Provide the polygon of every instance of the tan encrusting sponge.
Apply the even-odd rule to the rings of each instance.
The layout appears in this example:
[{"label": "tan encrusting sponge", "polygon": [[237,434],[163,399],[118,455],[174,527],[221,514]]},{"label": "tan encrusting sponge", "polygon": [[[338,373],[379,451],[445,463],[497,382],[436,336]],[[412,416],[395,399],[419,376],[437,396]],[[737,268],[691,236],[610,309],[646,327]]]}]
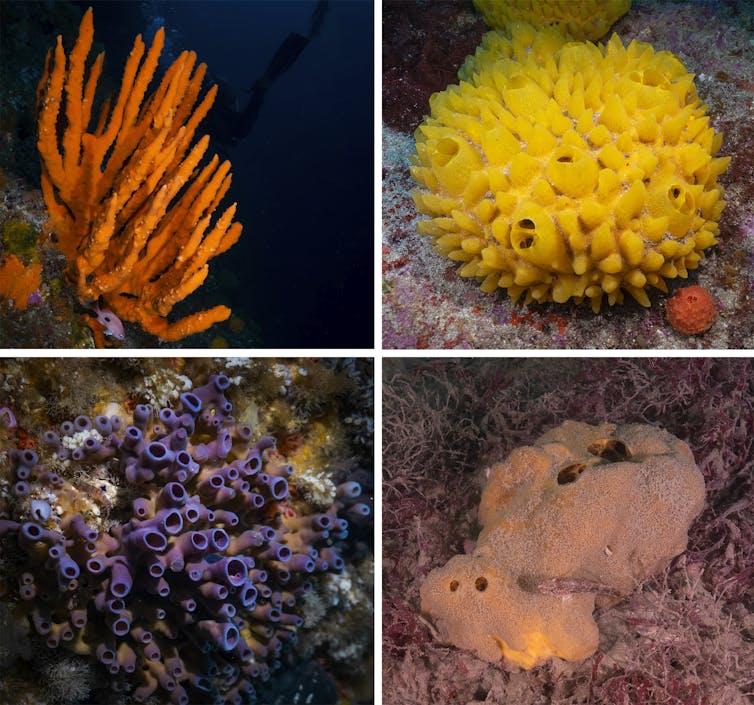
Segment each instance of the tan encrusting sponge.
[{"label": "tan encrusting sponge", "polygon": [[630,593],[639,581],[661,570],[687,547],[687,529],[704,505],[704,481],[687,444],[661,429],[643,424],[594,426],[568,421],[540,437],[533,446],[518,448],[504,462],[491,467],[478,512],[482,529],[473,554],[454,556],[444,567],[433,570],[421,587],[421,610],[432,618],[442,638],[458,647],[474,651],[483,659],[529,669],[554,656],[572,661],[589,657],[597,649],[599,634],[592,613],[596,606]]}]

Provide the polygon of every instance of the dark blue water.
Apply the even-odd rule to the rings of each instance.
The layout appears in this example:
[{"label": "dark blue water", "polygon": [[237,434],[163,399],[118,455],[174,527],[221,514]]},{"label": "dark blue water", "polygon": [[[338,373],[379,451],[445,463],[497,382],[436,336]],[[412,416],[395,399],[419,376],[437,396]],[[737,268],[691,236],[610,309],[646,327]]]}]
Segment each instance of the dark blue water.
[{"label": "dark blue water", "polygon": [[[95,40],[106,48],[108,69],[118,78],[136,33],[148,35],[164,22],[168,39],[165,54],[191,49],[208,65],[209,78],[224,87],[211,114],[197,132],[212,135],[211,149],[232,160],[233,183],[227,202],[238,201],[237,217],[245,231],[236,247],[210,263],[212,279],[198,296],[197,307],[226,302],[245,323],[244,331],[231,344],[264,347],[371,347],[373,338],[373,3],[365,0],[330,1],[300,0],[288,2],[85,2],[94,8]],[[258,107],[252,118],[241,113],[253,97]]]}]

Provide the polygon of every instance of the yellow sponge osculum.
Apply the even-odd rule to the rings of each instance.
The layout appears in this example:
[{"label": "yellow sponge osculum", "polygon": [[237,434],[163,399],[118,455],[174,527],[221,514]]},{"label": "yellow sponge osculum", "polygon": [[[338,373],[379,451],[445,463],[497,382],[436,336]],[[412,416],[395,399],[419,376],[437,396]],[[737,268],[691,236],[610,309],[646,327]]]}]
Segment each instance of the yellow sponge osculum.
[{"label": "yellow sponge osculum", "polygon": [[648,286],[667,291],[665,280],[685,276],[704,258],[704,250],[716,244],[717,224],[725,203],[717,178],[727,168],[730,157],[716,158],[723,137],[714,131],[694,87],[693,78],[671,52],[655,52],[649,44],[633,41],[626,47],[615,34],[606,45],[570,41],[556,26],[538,32],[528,24],[516,23],[508,34],[489,31],[475,55],[468,58],[459,72],[461,82],[431,96],[431,114],[416,131],[416,151],[411,172],[420,187],[412,194],[418,209],[432,218],[419,223],[419,232],[435,237],[438,252],[461,264],[460,275],[476,278],[485,293],[504,287],[514,300],[560,302],[590,300],[596,313],[605,297],[610,305],[622,302],[626,292],[643,306],[649,306]]},{"label": "yellow sponge osculum", "polygon": [[537,27],[550,24],[558,25],[573,38],[581,40],[585,39],[596,40],[604,36],[614,22],[627,12],[631,4],[631,0],[569,0],[565,3],[561,0],[474,0],[474,4],[490,27],[501,30],[516,21],[523,21]]}]

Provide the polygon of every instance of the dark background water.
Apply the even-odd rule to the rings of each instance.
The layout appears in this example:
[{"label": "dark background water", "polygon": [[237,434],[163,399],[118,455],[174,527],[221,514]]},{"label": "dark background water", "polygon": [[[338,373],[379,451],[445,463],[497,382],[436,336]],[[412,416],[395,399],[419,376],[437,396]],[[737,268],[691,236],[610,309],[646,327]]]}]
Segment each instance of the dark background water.
[{"label": "dark background water", "polygon": [[[196,134],[211,133],[211,150],[232,161],[233,184],[226,202],[238,201],[237,219],[245,226],[240,241],[227,253],[210,263],[211,280],[196,295],[198,301],[191,309],[226,302],[246,325],[236,339],[228,336],[231,345],[263,347],[372,347],[373,331],[373,3],[366,0],[330,1],[117,2],[88,0],[77,4],[82,10],[91,5],[94,9],[95,42],[106,49],[106,69],[112,82],[119,81],[125,59],[138,32],[149,41],[157,27],[165,24],[167,40],[163,56],[171,61],[182,49],[193,49],[208,66],[208,81],[222,85],[215,106]],[[267,74],[266,86],[252,127],[241,130],[238,117],[253,95],[253,87]],[[292,49],[277,57],[287,69],[274,76],[267,67],[287,38]]]}]

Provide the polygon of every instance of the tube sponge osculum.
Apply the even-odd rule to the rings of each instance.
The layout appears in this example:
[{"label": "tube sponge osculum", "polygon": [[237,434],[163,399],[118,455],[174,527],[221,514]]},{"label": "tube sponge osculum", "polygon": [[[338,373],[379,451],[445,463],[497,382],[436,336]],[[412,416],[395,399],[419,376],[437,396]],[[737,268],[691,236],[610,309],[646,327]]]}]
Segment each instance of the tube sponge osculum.
[{"label": "tube sponge osculum", "polygon": [[685,276],[704,258],[704,250],[715,244],[719,218],[725,204],[717,177],[727,168],[730,158],[716,158],[723,137],[713,129],[694,87],[693,78],[671,52],[655,52],[649,44],[633,41],[626,48],[615,34],[605,46],[571,41],[554,26],[538,32],[528,25],[514,24],[509,35],[491,31],[458,73],[462,81],[431,97],[431,114],[416,131],[416,154],[411,172],[420,187],[413,194],[418,210],[432,218],[419,222],[419,231],[435,238],[438,252],[462,264],[459,274],[476,278],[485,293],[504,287],[514,300],[567,302],[589,300],[597,313],[604,297],[610,305],[623,302],[625,293],[649,307],[648,286],[667,291],[665,280]]},{"label": "tube sponge osculum", "polygon": [[[46,432],[41,441],[55,455],[27,448],[11,450],[11,497],[0,523],[0,550],[18,570],[3,576],[1,595],[15,602],[50,649],[62,646],[100,662],[113,677],[125,679],[131,702],[143,702],[156,693],[162,703],[236,705],[255,701],[255,688],[278,664],[284,644],[293,642],[302,623],[301,598],[315,587],[315,574],[344,570],[338,547],[348,533],[348,522],[339,512],[360,512],[360,486],[353,482],[342,483],[331,505],[314,514],[299,513],[288,489],[295,473],[268,435],[253,442],[252,428],[235,421],[226,392],[231,380],[225,375],[214,375],[207,384],[182,393],[177,409],[136,406],[130,426],[114,415],[80,416]],[[81,480],[100,463],[119,479],[118,500],[110,503],[107,518],[83,510],[82,493],[98,494],[100,489]],[[52,463],[72,468],[64,476],[50,470]]]},{"label": "tube sponge osculum", "polygon": [[472,554],[454,556],[445,566],[433,570],[421,587],[421,609],[434,620],[442,639],[462,648],[469,649],[490,662],[504,659],[507,665],[531,668],[554,656],[573,661],[586,658],[596,651],[599,635],[592,613],[595,607],[631,592],[639,581],[661,570],[686,548],[688,527],[704,505],[704,480],[687,445],[663,430],[643,424],[593,426],[569,421],[543,435],[533,446],[516,449],[503,463],[491,467],[478,512],[482,529]]}]

